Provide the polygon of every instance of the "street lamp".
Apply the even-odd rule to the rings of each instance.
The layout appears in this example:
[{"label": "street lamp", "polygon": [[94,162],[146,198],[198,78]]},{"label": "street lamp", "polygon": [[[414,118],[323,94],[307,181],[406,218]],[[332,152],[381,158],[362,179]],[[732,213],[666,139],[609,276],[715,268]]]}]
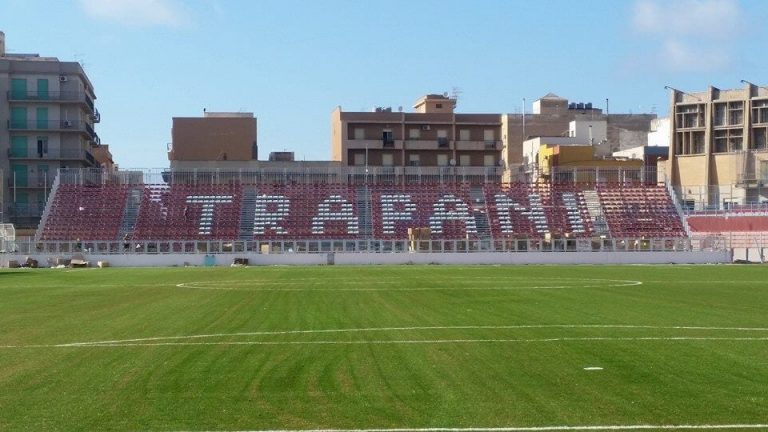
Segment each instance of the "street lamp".
[{"label": "street lamp", "polygon": [[691,94],[677,89],[667,85],[666,86],[665,84],[664,89],[670,90],[681,93],[685,95],[689,96],[699,101],[702,101],[702,99],[696,96]]},{"label": "street lamp", "polygon": [[760,88],[762,88],[768,90],[768,87],[758,85],[746,80],[743,79],[739,81],[742,83],[747,84]]}]

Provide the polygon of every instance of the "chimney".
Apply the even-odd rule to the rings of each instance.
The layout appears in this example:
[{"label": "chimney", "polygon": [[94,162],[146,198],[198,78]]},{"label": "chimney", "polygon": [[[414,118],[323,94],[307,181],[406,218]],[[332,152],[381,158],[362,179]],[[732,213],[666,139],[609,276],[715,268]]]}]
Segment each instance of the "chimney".
[{"label": "chimney", "polygon": [[4,57],[6,53],[5,46],[5,36],[4,32],[0,31],[0,57]]}]

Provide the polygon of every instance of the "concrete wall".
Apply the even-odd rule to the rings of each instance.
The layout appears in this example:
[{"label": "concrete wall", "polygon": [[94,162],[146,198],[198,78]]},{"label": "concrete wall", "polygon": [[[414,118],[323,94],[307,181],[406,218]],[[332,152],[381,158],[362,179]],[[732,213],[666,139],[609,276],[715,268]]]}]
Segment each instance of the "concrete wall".
[{"label": "concrete wall", "polygon": [[[395,264],[445,264],[449,265],[512,264],[665,264],[669,263],[684,264],[723,263],[731,262],[730,252],[725,250],[719,251],[689,252],[589,252],[581,253],[559,252],[488,253],[355,253],[315,254],[236,254],[212,255],[217,266],[229,266],[235,257],[248,258],[250,265],[327,265],[329,260],[338,265]],[[140,255],[103,255],[89,254],[84,257],[94,266],[99,261],[108,261],[112,266],[129,267],[162,267],[190,265],[204,266],[206,255],[186,254]],[[0,267],[7,267],[9,260],[25,261],[26,256],[8,254],[0,256]],[[40,254],[31,256],[43,265],[57,256]]]},{"label": "concrete wall", "polygon": [[253,146],[257,140],[257,120],[252,117],[217,117],[209,116],[202,118],[173,118],[172,135],[172,150],[168,153],[169,160],[176,161],[248,161],[256,159],[253,155]]}]

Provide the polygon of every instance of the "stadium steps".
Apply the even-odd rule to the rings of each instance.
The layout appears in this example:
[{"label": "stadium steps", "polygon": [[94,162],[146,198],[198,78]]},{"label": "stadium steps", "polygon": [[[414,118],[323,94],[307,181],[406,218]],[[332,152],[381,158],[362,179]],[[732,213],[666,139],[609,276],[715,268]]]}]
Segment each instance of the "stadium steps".
[{"label": "stadium steps", "polygon": [[133,234],[141,205],[144,189],[143,187],[133,187],[129,189],[125,207],[122,218],[120,227],[118,240],[122,240],[129,234]]},{"label": "stadium steps", "polygon": [[486,203],[484,190],[482,186],[473,186],[470,190],[470,197],[472,201],[472,206],[474,209],[474,217],[477,230],[477,235],[480,240],[492,240],[492,234],[488,214],[488,207]]},{"label": "stadium steps", "polygon": [[[43,235],[44,228],[49,221],[53,206],[60,183],[60,178],[57,174],[48,196],[48,199],[36,231],[34,239],[37,242],[41,240]],[[2,218],[2,213],[0,213],[0,222],[4,221]],[[0,209],[2,207],[1,196],[0,197]],[[0,196],[2,191],[0,188]]]},{"label": "stadium steps", "polygon": [[242,199],[242,205],[240,217],[239,239],[245,241],[252,240],[254,236],[254,218],[256,207],[256,203],[257,191],[255,187],[252,186],[248,187],[244,187]]},{"label": "stadium steps", "polygon": [[602,205],[598,194],[596,190],[584,190],[583,193],[588,212],[593,222],[593,234],[597,236],[604,235],[610,235],[609,227],[602,209]]},{"label": "stadium steps", "polygon": [[373,230],[372,213],[369,187],[365,185],[356,187],[355,195],[356,205],[358,212],[360,234],[362,238],[370,238]]}]

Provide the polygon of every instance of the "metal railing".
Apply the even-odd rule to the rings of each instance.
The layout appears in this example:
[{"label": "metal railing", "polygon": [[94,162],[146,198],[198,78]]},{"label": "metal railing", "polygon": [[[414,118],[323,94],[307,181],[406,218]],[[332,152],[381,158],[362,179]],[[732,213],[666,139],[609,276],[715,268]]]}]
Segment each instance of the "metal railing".
[{"label": "metal railing", "polygon": [[9,130],[44,130],[67,131],[73,131],[78,132],[83,131],[87,131],[86,127],[87,122],[76,120],[50,120],[46,121],[38,120],[25,120],[25,121],[10,119],[7,123]]},{"label": "metal railing", "polygon": [[649,239],[627,238],[593,238],[551,239],[459,240],[423,240],[419,241],[397,240],[299,240],[208,241],[194,240],[160,241],[145,240],[139,241],[37,241],[27,238],[16,242],[17,248],[16,253],[25,254],[45,253],[56,254],[79,252],[98,254],[234,254],[238,253],[287,254],[343,252],[358,253],[470,253],[486,252],[509,253],[545,252],[560,253],[583,252],[678,252],[722,250],[726,245],[722,242],[692,242],[686,238],[653,238]]},{"label": "metal railing", "polygon": [[25,152],[14,151],[14,149],[9,149],[8,156],[11,159],[30,159],[53,160],[67,159],[74,160],[82,160],[87,159],[90,154],[87,150],[79,149],[58,149],[54,148],[44,152],[39,152],[33,149],[29,149]]},{"label": "metal railing", "polygon": [[764,183],[760,182],[750,188],[737,185],[703,186],[674,186],[673,190],[685,213],[691,215],[719,215],[745,213],[758,213],[763,214],[768,213],[768,182]]},{"label": "metal railing", "polygon": [[64,102],[80,102],[88,104],[93,110],[93,102],[89,96],[84,92],[70,91],[28,91],[24,92],[11,90],[7,92],[8,100],[12,102],[19,101],[32,101],[37,102],[41,101]]},{"label": "metal railing", "polygon": [[[280,184],[303,183],[330,184],[383,184],[426,183],[470,183],[475,184],[509,182],[538,182],[537,177],[517,167],[511,169],[495,166],[409,166],[399,167],[369,166],[311,165],[298,162],[293,166],[287,167],[258,160],[253,168],[233,170],[229,169],[130,169],[111,172],[95,168],[69,168],[60,170],[62,184],[116,184],[129,185],[152,184],[188,184],[207,185],[236,183],[247,184]],[[664,184],[663,180],[658,179],[656,170],[647,168],[633,169],[579,168],[554,169],[546,181],[581,183],[585,184],[618,183],[626,185],[649,185]]]}]

